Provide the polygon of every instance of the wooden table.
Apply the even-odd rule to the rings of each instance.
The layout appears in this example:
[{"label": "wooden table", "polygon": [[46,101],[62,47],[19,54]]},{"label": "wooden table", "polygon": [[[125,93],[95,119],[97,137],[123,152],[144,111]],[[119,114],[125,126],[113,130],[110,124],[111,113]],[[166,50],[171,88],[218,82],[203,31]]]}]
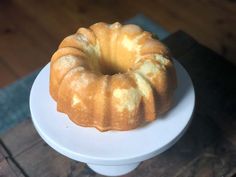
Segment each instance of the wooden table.
[{"label": "wooden table", "polygon": [[[205,47],[201,45],[184,32],[178,31],[163,41],[171,50],[174,56],[187,70],[191,76],[196,90],[196,107],[194,117],[191,125],[185,135],[170,149],[160,155],[141,164],[136,170],[124,176],[134,177],[141,176],[156,177],[160,176],[164,177],[195,176],[207,177],[212,176],[219,176],[230,177],[236,175],[236,109],[236,68],[221,57]],[[0,155],[0,176],[8,176],[13,177],[18,176],[41,177],[53,177],[100,176],[89,169],[85,164],[76,162],[61,155],[48,146],[39,136],[35,130],[30,119],[28,119],[7,132],[1,136]]]},{"label": "wooden table", "polygon": [[87,27],[96,22],[103,21],[111,23],[117,21],[123,22],[128,19],[140,13],[151,19],[156,23],[158,23],[168,31],[173,33],[180,29],[185,31],[196,39],[202,44],[209,47],[231,61],[236,65],[236,4],[234,0],[203,0],[199,1],[193,0],[103,0],[45,0],[41,1],[35,0],[0,0],[0,87],[3,87],[42,66],[46,64],[62,39],[66,36],[75,32],[78,27]]}]

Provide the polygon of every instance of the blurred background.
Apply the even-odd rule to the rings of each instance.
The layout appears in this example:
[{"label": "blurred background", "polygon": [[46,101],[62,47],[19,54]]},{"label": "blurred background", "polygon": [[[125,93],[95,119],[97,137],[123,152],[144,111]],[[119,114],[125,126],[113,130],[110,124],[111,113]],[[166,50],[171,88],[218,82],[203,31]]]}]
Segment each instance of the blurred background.
[{"label": "blurred background", "polygon": [[232,63],[236,64],[236,1],[232,0],[201,0],[197,1],[193,0],[134,0],[127,1],[125,0],[71,0],[66,1],[58,0],[43,1],[31,0],[0,0],[0,88],[48,63],[53,52],[64,37],[75,32],[77,28],[82,26],[86,27],[98,21],[113,22],[118,21],[123,22],[132,17],[138,14],[142,14],[149,18],[160,25],[169,32],[172,33],[178,30],[183,30],[194,38],[200,43],[210,48],[219,54],[223,56]]}]

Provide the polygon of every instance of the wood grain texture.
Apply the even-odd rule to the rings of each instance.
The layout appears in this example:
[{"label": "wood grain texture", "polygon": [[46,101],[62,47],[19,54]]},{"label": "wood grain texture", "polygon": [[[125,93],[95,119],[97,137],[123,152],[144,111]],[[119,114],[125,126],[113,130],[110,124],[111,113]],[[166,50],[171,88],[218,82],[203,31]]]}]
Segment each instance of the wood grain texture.
[{"label": "wood grain texture", "polygon": [[[13,174],[17,177],[26,177],[25,173],[21,171],[23,170],[19,168],[18,164],[16,164],[16,161],[11,158],[7,158],[6,160],[7,164],[9,167],[12,173],[15,173]],[[4,175],[6,176],[2,175],[5,177],[5,176],[8,177],[8,174]]]},{"label": "wood grain texture", "polygon": [[57,176],[66,177],[71,175],[69,174],[74,174],[74,176],[80,176],[79,173],[83,170],[84,164],[82,163],[76,162],[65,157],[60,154],[50,147],[44,142],[43,141],[41,142],[17,156],[15,158],[16,160],[24,170],[27,175],[31,177],[48,177]]},{"label": "wood grain texture", "polygon": [[1,139],[7,148],[10,154],[14,157],[22,153],[26,150],[31,148],[37,144],[41,141],[42,141],[38,134],[32,125],[32,123],[30,119],[28,120],[23,122],[19,124],[16,128],[12,129],[1,135],[0,136]]},{"label": "wood grain texture", "polygon": [[0,35],[0,57],[18,76],[22,76],[28,73],[33,71],[39,67],[45,65],[50,59],[50,42],[48,42],[48,37],[45,37],[45,32],[42,32],[35,21],[30,17],[10,2],[6,2],[4,6],[0,6],[0,24],[1,22],[0,30],[1,34]]},{"label": "wood grain texture", "polygon": [[[11,69],[3,71],[3,75],[0,75],[0,87],[5,85],[13,80],[30,72],[46,64],[62,39],[69,34],[74,33],[79,26],[88,26],[99,21],[112,22],[119,21],[123,21],[139,13],[143,13],[155,21],[171,32],[181,29],[191,35],[197,40],[225,57],[236,64],[236,29],[236,3],[232,1],[203,0],[199,1],[189,0],[152,0],[148,1],[142,0],[121,1],[111,0],[91,0],[79,1],[73,0],[69,1],[59,0],[44,1],[28,0],[23,1],[17,0],[1,0],[0,5],[0,57]],[[0,65],[0,69],[5,67]],[[14,77],[16,72],[18,77]],[[8,78],[2,76],[4,75]]]},{"label": "wood grain texture", "polygon": [[222,176],[233,177],[236,173],[236,157],[235,146],[232,146],[232,144],[226,141],[221,137],[219,137],[219,140],[214,144],[206,148],[203,153],[199,156],[197,157],[183,168],[174,176],[178,177],[182,177],[197,176],[201,177],[218,176]]},{"label": "wood grain texture", "polygon": [[[34,128],[30,119],[19,124],[19,125],[5,133],[6,134],[1,135],[1,139],[4,144],[8,150],[11,157],[15,159],[16,161],[28,176],[41,177],[64,176],[62,177],[73,176],[79,176],[82,174],[86,175],[87,173],[92,171],[86,168],[85,169],[85,164],[76,162],[67,158],[60,154],[55,151],[44,142],[39,136]],[[7,155],[1,155],[0,159],[5,158],[3,157]]]},{"label": "wood grain texture", "polygon": [[0,176],[4,176],[3,177],[5,176],[10,177],[17,177],[13,170],[12,170],[6,160],[2,160],[0,163]]},{"label": "wood grain texture", "polygon": [[[202,44],[203,44],[232,61],[232,62],[236,63],[235,57],[236,55],[235,49],[236,37],[236,3],[233,1],[229,1],[203,0],[205,1],[183,0],[180,1],[176,0],[154,0],[150,3],[146,3],[142,10],[146,14],[151,17],[158,22],[168,30],[172,32],[174,31],[181,30],[185,31],[196,39]],[[133,3],[138,10],[140,3]]]},{"label": "wood grain texture", "polygon": [[5,148],[5,146],[4,148],[1,141],[0,143],[0,176],[3,177],[23,177],[25,176],[22,172],[18,167],[14,161],[13,161],[8,153]]},{"label": "wood grain texture", "polygon": [[8,158],[8,154],[5,149],[2,145],[2,143],[0,143],[0,161],[4,160],[7,156]]}]

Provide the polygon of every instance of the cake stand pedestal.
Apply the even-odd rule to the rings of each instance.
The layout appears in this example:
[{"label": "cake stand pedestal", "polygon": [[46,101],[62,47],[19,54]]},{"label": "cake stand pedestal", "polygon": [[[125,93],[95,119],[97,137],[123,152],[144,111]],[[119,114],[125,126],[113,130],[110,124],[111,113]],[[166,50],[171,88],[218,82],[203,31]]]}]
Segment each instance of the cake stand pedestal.
[{"label": "cake stand pedestal", "polygon": [[76,125],[63,113],[57,112],[56,107],[56,103],[51,97],[49,93],[49,64],[43,68],[35,80],[30,93],[30,107],[33,123],[40,136],[53,148],[60,153],[74,160],[87,163],[89,167],[99,174],[110,176],[117,176],[125,174],[133,170],[143,161],[153,157],[161,153],[169,148],[183,135],[189,124],[192,116],[195,100],[195,95],[193,85],[188,74],[182,66],[175,60],[174,61],[177,73],[178,85],[174,98],[174,105],[168,113],[149,124],[143,127],[128,131],[113,131],[101,132],[94,128],[87,128]]}]

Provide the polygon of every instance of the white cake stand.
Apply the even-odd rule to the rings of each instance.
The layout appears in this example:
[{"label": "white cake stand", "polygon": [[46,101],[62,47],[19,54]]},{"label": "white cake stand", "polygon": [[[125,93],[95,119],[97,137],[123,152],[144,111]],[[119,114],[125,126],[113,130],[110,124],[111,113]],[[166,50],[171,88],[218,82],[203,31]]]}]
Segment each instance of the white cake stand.
[{"label": "white cake stand", "polygon": [[178,87],[175,95],[174,104],[172,108],[167,114],[144,127],[128,131],[116,131],[100,132],[94,128],[85,128],[74,124],[65,114],[57,112],[56,107],[56,103],[51,97],[49,93],[49,64],[43,68],[35,80],[30,93],[30,108],[33,122],[36,129],[42,138],[54,149],[64,155],[74,160],[87,163],[89,167],[99,174],[110,176],[116,176],[125,174],[133,170],[143,161],[159,154],[171,147],[184,133],[188,126],[194,109],[195,97],[194,89],[190,78],[184,68],[175,60],[175,64],[177,72],[178,83]]}]

